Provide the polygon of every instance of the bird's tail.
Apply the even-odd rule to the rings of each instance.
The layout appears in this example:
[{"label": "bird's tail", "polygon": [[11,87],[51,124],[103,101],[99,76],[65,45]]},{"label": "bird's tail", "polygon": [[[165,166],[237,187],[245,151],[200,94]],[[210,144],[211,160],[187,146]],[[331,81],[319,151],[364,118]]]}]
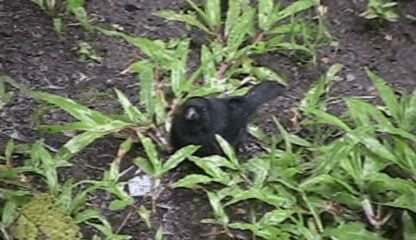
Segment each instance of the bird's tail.
[{"label": "bird's tail", "polygon": [[260,83],[251,88],[248,93],[247,92],[245,96],[249,105],[247,109],[249,114],[254,113],[258,107],[278,96],[284,91],[286,87],[283,85],[275,81],[264,81]]}]

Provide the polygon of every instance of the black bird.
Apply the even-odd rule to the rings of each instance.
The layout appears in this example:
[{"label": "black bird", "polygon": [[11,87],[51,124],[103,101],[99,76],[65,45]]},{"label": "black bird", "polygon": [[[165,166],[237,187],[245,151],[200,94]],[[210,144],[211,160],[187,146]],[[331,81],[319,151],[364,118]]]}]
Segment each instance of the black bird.
[{"label": "black bird", "polygon": [[241,147],[245,142],[248,136],[247,125],[250,117],[256,110],[259,106],[276,97],[284,90],[284,86],[274,81],[264,81],[259,84],[255,85],[248,93],[242,96],[235,96],[219,98],[217,97],[192,97],[185,101],[174,113],[170,133],[170,141],[174,151],[188,145],[201,145],[201,148],[194,154],[197,156],[206,156],[218,154],[223,154],[215,138],[215,134],[219,134],[235,148]]}]

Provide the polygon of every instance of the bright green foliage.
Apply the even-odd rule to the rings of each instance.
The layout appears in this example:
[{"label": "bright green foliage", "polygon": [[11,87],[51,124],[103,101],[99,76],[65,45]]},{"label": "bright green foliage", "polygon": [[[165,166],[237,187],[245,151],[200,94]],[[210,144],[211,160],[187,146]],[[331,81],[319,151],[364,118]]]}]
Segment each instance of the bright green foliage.
[{"label": "bright green foliage", "polygon": [[[94,219],[98,220],[102,223],[92,225],[102,231],[110,239],[130,239],[122,235],[114,234],[106,219],[100,214],[99,210],[86,208],[86,203],[89,195],[98,190],[104,190],[114,194],[117,198],[110,204],[110,209],[120,209],[131,204],[133,200],[118,186],[118,162],[113,163],[110,172],[100,181],[83,181],[75,183],[70,179],[63,184],[59,183],[57,173],[60,167],[71,166],[67,161],[61,158],[59,154],[53,155],[46,149],[42,141],[38,141],[28,149],[26,145],[17,144],[11,139],[7,144],[4,155],[0,157],[0,185],[9,187],[0,187],[0,200],[5,203],[0,208],[1,223],[0,228],[3,234],[7,234],[6,230],[13,227],[13,236],[36,238],[40,234],[46,234],[50,239],[79,239],[71,236],[76,233],[69,224],[79,224]],[[31,189],[33,189],[32,183],[23,181],[28,176],[39,177],[46,185],[49,194],[33,197]],[[13,158],[14,153],[19,153],[26,157],[29,154],[23,166],[16,167]],[[50,229],[50,222],[55,222],[49,218],[54,217],[56,221],[63,220],[62,227],[70,232],[57,228]],[[120,149],[120,157],[128,151],[131,144],[127,139]],[[61,213],[67,216],[74,216],[70,223],[67,217],[61,219]],[[60,234],[70,234],[67,238]],[[41,209],[38,204],[43,204]],[[47,212],[44,208],[48,208]]]},{"label": "bright green foliage", "polygon": [[33,240],[45,237],[52,240],[70,240],[83,239],[79,228],[73,219],[72,219],[54,206],[54,198],[48,195],[40,195],[34,197],[31,201],[24,205],[19,212],[19,216],[13,226],[15,234],[14,235],[19,239],[28,239]]},{"label": "bright green foliage", "polygon": [[101,62],[103,61],[103,57],[99,56],[94,50],[93,48],[89,43],[85,42],[80,42],[79,45],[78,53],[81,61],[92,61]]},{"label": "bright green foliage", "polygon": [[[392,210],[403,215],[403,222],[393,224],[402,224],[404,236],[409,236],[413,233],[415,220],[411,217],[416,211],[411,199],[416,199],[415,163],[416,155],[415,117],[414,113],[416,94],[406,94],[399,100],[394,94],[392,89],[378,76],[366,68],[368,76],[372,79],[386,105],[376,106],[355,98],[347,98],[346,103],[349,109],[345,117],[339,117],[326,112],[327,103],[322,97],[327,94],[328,85],[340,69],[341,65],[334,65],[306,95],[300,107],[306,118],[307,127],[334,128],[339,132],[337,137],[323,135],[317,138],[313,136],[311,142],[290,133],[276,121],[284,146],[284,150],[276,149],[276,137],[265,155],[252,158],[243,163],[238,160],[229,145],[219,136],[218,140],[227,157],[213,156],[203,158],[189,157],[193,162],[203,170],[204,174],[191,174],[177,181],[173,186],[191,188],[212,183],[219,183],[221,187],[214,190],[206,190],[213,212],[213,218],[204,220],[204,222],[222,225],[227,232],[230,228],[250,231],[255,235],[264,239],[320,239],[325,236],[340,239],[386,239],[385,235],[389,233],[387,222],[391,220]],[[254,212],[263,209],[262,214],[257,213],[247,222],[238,221],[234,222],[228,214],[230,208],[239,203],[249,201]],[[356,215],[361,212],[365,213],[364,220]],[[376,231],[366,226],[367,222],[374,228],[381,229]]]},{"label": "bright green foliage", "polygon": [[4,80],[9,78],[9,77],[5,75],[0,75],[0,110],[2,110],[3,106],[8,103],[11,99],[13,93],[9,91],[9,93],[6,89],[5,83],[6,81]]},{"label": "bright green foliage", "polygon": [[159,156],[156,145],[151,139],[140,134],[139,136],[148,158],[138,157],[133,162],[148,174],[153,176],[157,178],[161,178],[163,174],[174,168],[187,158],[197,151],[199,147],[191,145],[185,147],[179,150],[171,156],[165,161]]},{"label": "bright green foliage", "polygon": [[[200,64],[193,73],[189,71],[190,38],[163,41],[134,36],[117,30],[95,28],[104,34],[121,38],[140,49],[145,57],[129,66],[128,71],[138,74],[140,81],[140,108],[133,105],[121,90],[114,90],[123,112],[117,116],[99,112],[68,98],[41,92],[34,92],[6,77],[0,77],[0,108],[10,100],[11,94],[5,90],[3,82],[8,83],[30,96],[60,108],[74,117],[77,121],[63,126],[38,126],[51,134],[74,130],[78,132],[53,155],[40,140],[28,148],[9,140],[0,160],[0,183],[8,188],[0,187],[1,213],[0,230],[7,240],[9,231],[17,237],[31,239],[44,234],[51,239],[80,239],[78,223],[86,223],[96,228],[109,240],[128,239],[133,237],[117,234],[98,210],[84,208],[89,196],[99,190],[107,191],[115,197],[108,206],[113,211],[129,207],[135,201],[120,187],[120,161],[138,140],[144,148],[147,157],[136,157],[133,162],[146,173],[155,177],[157,186],[166,173],[188,159],[203,170],[198,174],[190,174],[174,183],[172,187],[203,188],[213,211],[212,217],[202,222],[222,225],[227,235],[232,236],[232,229],[252,231],[253,238],[272,239],[386,239],[393,216],[402,220],[395,223],[405,240],[413,239],[416,232],[414,199],[416,199],[416,92],[408,93],[399,98],[383,79],[368,69],[364,70],[376,87],[384,103],[381,107],[354,97],[343,99],[349,111],[340,117],[327,112],[330,101],[328,90],[342,67],[335,63],[299,103],[298,113],[303,115],[301,125],[312,133],[305,139],[290,132],[275,119],[278,135],[268,136],[255,128],[251,128],[262,141],[269,143],[265,148],[266,153],[241,162],[233,148],[219,135],[217,140],[226,156],[192,157],[198,146],[187,146],[166,159],[160,154],[159,127],[164,125],[167,130],[169,125],[167,107],[175,108],[175,104],[191,96],[224,93],[228,95],[242,94],[248,89],[240,87],[246,82],[272,79],[286,84],[285,79],[278,73],[266,67],[255,65],[254,56],[275,51],[303,54],[313,59],[317,48],[327,43],[330,39],[323,23],[323,16],[318,16],[318,25],[302,16],[317,6],[318,0],[298,0],[284,5],[280,1],[260,0],[255,3],[245,0],[229,0],[227,10],[221,0],[205,0],[200,7],[191,0],[186,0],[193,10],[181,14],[167,9],[156,14],[166,19],[183,22],[208,34],[210,40],[200,47]],[[96,140],[110,134],[121,134],[127,132],[115,158],[101,180],[75,182],[70,179],[63,183],[58,182],[58,172],[61,167],[71,166],[69,160]],[[90,28],[83,0],[54,1],[50,0],[32,0],[53,16],[56,29],[62,29],[61,18],[65,12],[73,14],[86,28]],[[379,17],[394,21],[397,17],[392,10],[396,3],[369,0],[369,10],[364,15],[369,18]],[[48,195],[33,196],[32,184],[20,180],[29,174],[39,178],[46,186]],[[244,217],[237,221],[229,213],[241,203],[249,203]],[[82,44],[80,48],[81,55],[100,61],[88,45]],[[138,212],[150,229],[152,211],[142,208]],[[20,166],[15,166],[13,156],[20,152],[27,160]],[[155,239],[163,239],[163,230],[160,226],[155,235]],[[50,215],[60,222],[50,229]],[[215,188],[206,187],[210,184],[215,184]],[[157,134],[148,134],[150,129]],[[92,236],[96,240],[103,238]]]},{"label": "bright green foliage", "polygon": [[388,0],[368,0],[367,10],[360,15],[368,19],[379,19],[394,22],[398,20],[399,16],[397,12],[397,7],[398,3],[394,1]]},{"label": "bright green foliage", "polygon": [[72,14],[80,23],[87,31],[92,29],[88,19],[87,13],[84,7],[86,2],[83,0],[30,0],[36,4],[50,16],[53,18],[53,25],[56,32],[60,34],[63,32],[63,24],[62,19],[65,15]]},{"label": "bright green foliage", "polygon": [[311,0],[301,0],[285,6],[281,5],[278,1],[263,0],[259,1],[257,6],[253,6],[246,1],[239,1],[229,0],[227,9],[220,9],[226,4],[220,4],[221,1],[204,1],[204,5],[199,7],[191,0],[186,0],[195,12],[179,13],[169,10],[163,10],[155,14],[169,20],[179,21],[200,29],[208,34],[211,38],[210,43],[202,45],[201,54],[201,62],[204,70],[215,74],[204,75],[204,80],[209,83],[212,78],[217,78],[217,80],[233,78],[237,74],[249,74],[261,80],[266,79],[273,79],[285,84],[284,78],[269,68],[254,66],[251,56],[258,54],[262,54],[273,51],[299,51],[314,58],[316,48],[328,41],[321,36],[329,36],[323,26],[318,26],[300,16],[299,14],[318,5],[319,1]]}]

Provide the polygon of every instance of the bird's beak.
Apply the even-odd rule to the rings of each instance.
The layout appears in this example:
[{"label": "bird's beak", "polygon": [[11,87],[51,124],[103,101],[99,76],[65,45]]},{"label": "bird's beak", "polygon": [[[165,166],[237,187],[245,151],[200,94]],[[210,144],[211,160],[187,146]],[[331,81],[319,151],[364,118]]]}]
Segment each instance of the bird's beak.
[{"label": "bird's beak", "polygon": [[192,108],[188,108],[185,115],[185,119],[188,120],[193,120],[197,119],[199,115],[195,109],[196,108],[190,107]]}]

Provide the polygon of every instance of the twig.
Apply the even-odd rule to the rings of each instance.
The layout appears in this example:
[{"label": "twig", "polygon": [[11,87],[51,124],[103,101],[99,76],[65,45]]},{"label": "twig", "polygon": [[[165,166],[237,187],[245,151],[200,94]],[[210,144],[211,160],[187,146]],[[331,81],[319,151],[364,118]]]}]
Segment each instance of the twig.
[{"label": "twig", "polygon": [[1,227],[1,229],[0,227],[1,231],[3,234],[5,240],[12,240],[6,231],[4,227]]},{"label": "twig", "polygon": [[126,216],[123,220],[119,227],[117,228],[116,233],[117,234],[122,230],[127,223],[131,216],[133,212],[131,209],[130,209]]},{"label": "twig", "polygon": [[224,62],[223,61],[220,65],[216,75],[216,79],[222,79],[224,78],[224,74],[227,70],[229,68],[230,64]]}]

